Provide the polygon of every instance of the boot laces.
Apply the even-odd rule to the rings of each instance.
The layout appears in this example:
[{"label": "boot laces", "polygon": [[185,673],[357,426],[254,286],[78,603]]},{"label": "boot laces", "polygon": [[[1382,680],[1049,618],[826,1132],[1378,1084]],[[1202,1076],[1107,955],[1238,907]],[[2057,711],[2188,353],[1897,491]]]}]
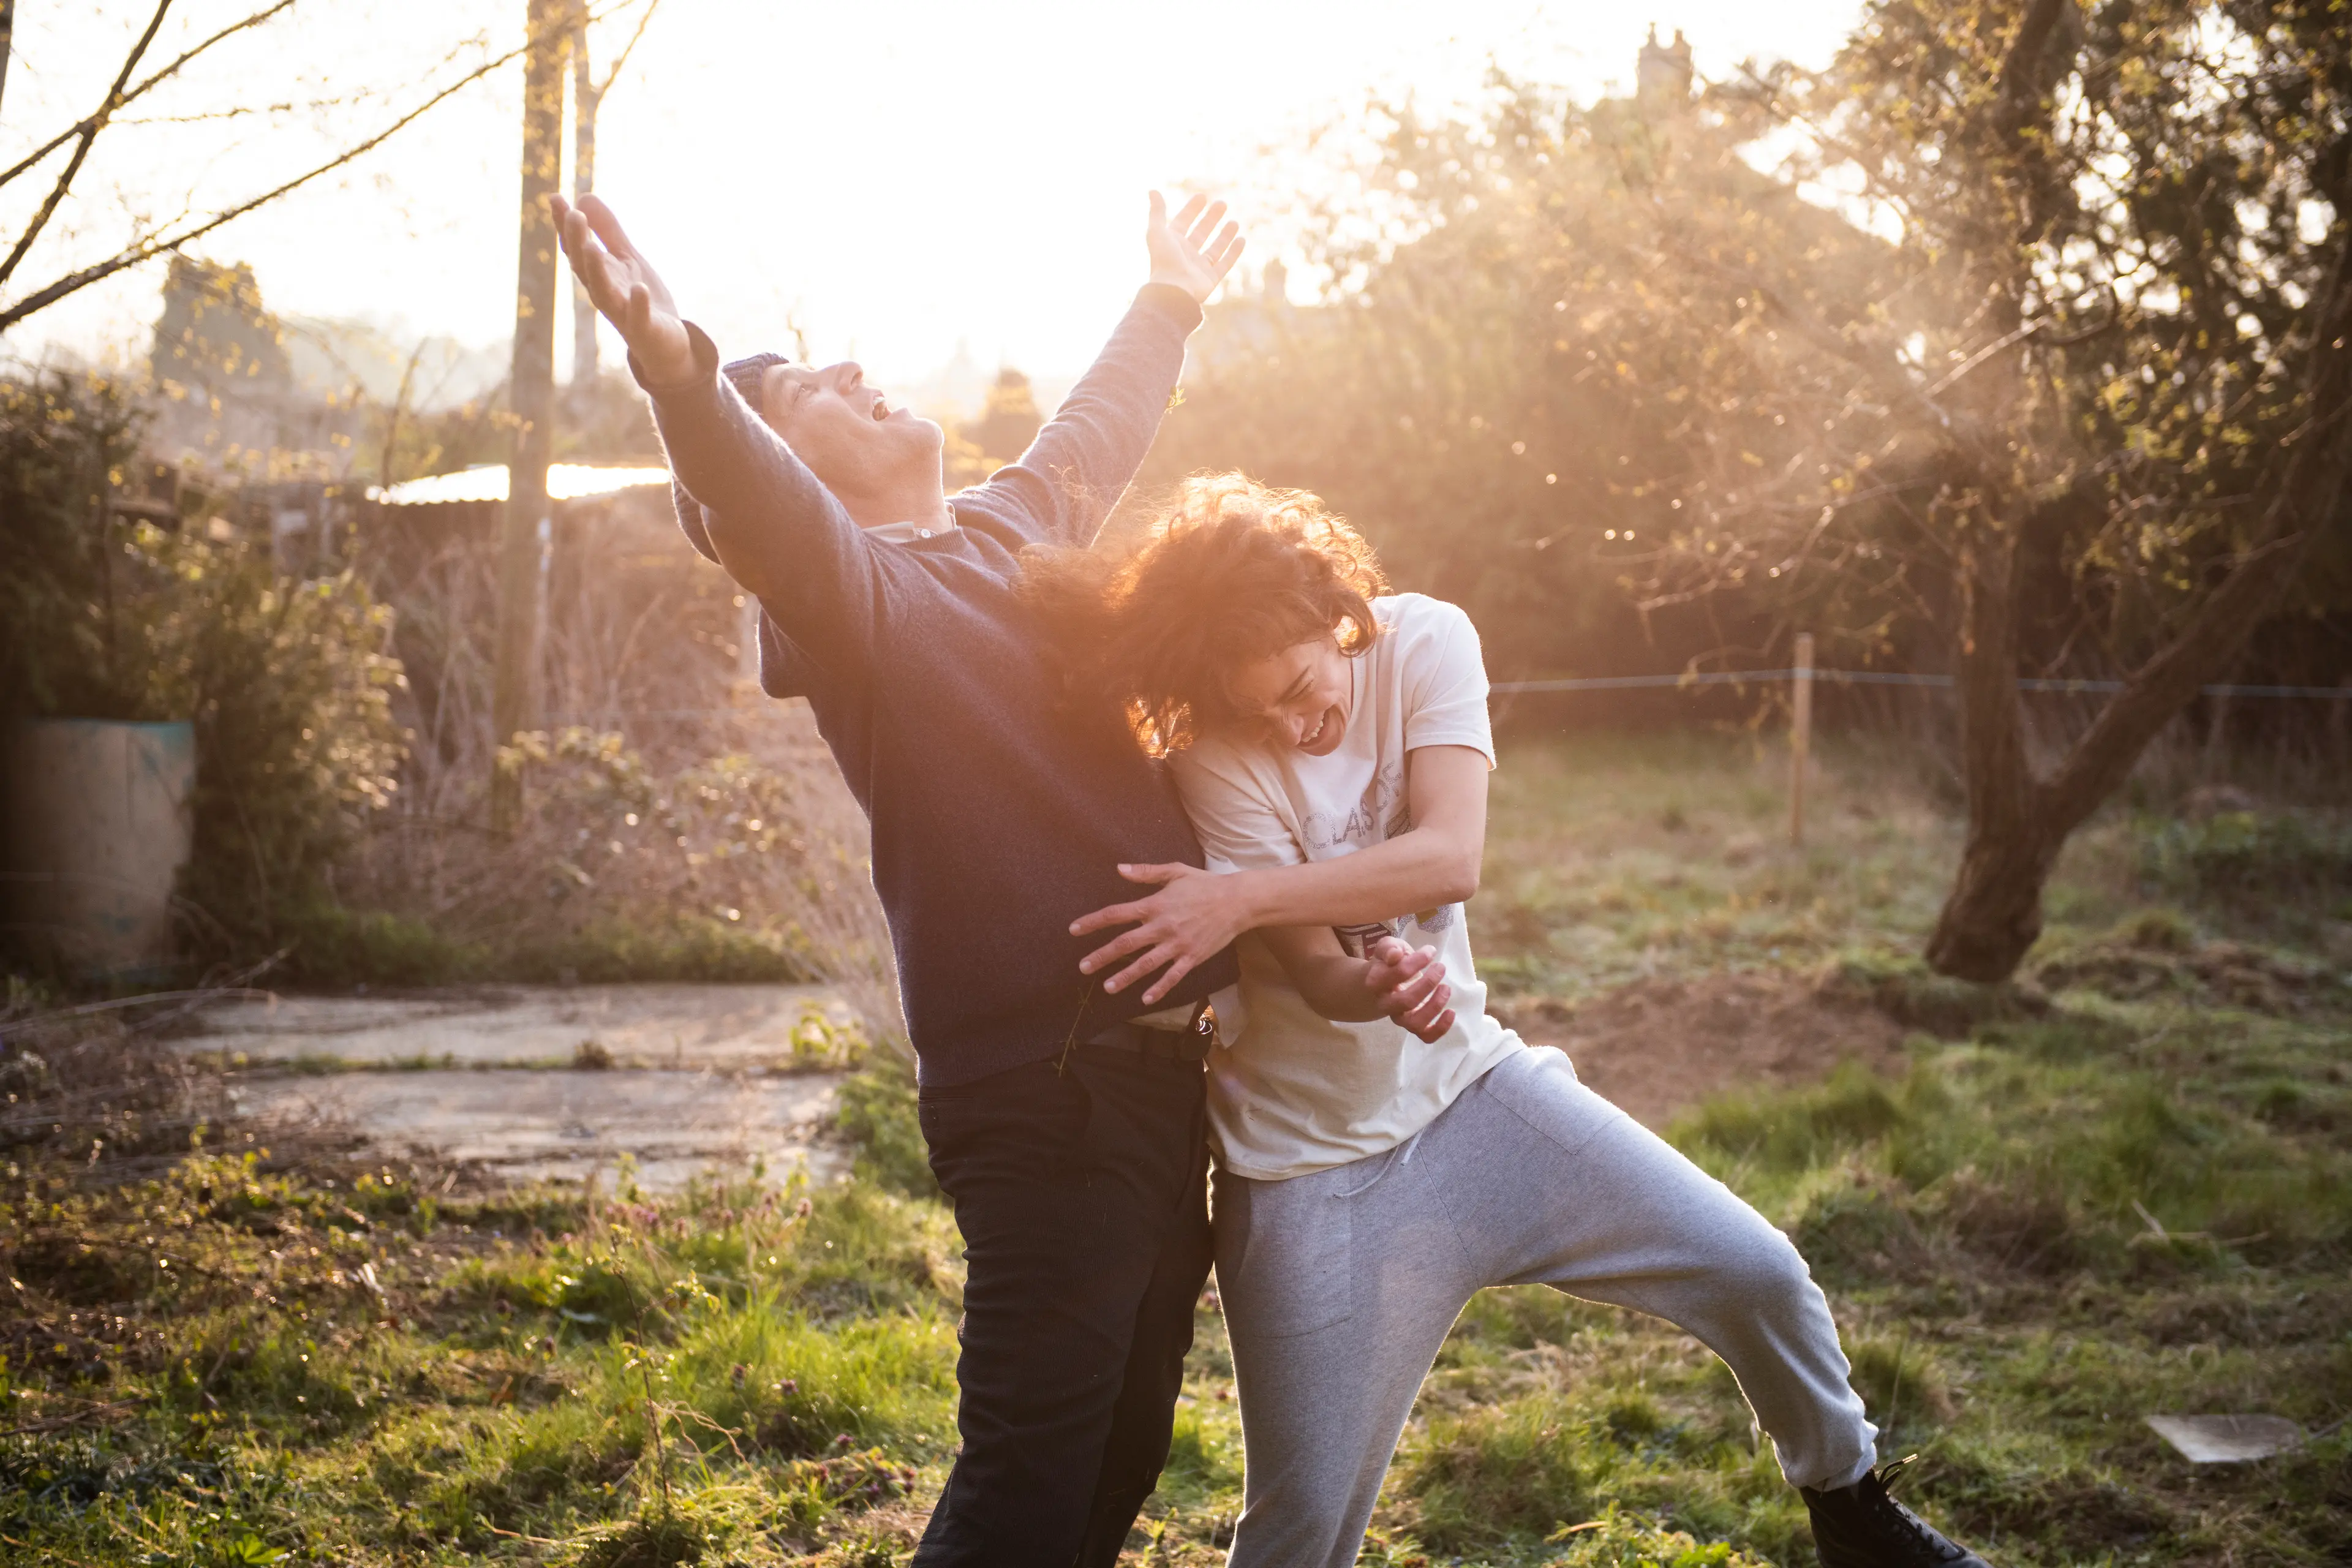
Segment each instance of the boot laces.
[{"label": "boot laces", "polygon": [[1939,1562],[1952,1560],[1951,1544],[1930,1528],[1922,1519],[1891,1495],[1892,1483],[1919,1458],[1916,1453],[1881,1467],[1870,1477],[1876,1485],[1861,1489],[1870,1510],[1885,1523],[1895,1528],[1913,1543],[1933,1553]]}]

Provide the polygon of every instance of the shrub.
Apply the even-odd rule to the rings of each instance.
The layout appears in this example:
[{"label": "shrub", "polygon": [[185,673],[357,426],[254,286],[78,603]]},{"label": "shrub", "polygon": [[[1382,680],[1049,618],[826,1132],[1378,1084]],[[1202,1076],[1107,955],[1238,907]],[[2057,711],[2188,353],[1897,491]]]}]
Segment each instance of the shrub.
[{"label": "shrub", "polygon": [[210,960],[246,960],[279,947],[289,914],[320,896],[330,865],[365,818],[389,802],[404,746],[389,704],[404,676],[389,650],[393,617],[352,574],[300,583],[278,575],[265,546],[201,529],[193,518],[172,529],[118,518],[112,497],[134,466],[141,420],[123,387],[103,379],[53,374],[0,384],[0,702],[10,714],[142,721],[194,720],[197,746],[194,854],[182,879],[194,954]]}]

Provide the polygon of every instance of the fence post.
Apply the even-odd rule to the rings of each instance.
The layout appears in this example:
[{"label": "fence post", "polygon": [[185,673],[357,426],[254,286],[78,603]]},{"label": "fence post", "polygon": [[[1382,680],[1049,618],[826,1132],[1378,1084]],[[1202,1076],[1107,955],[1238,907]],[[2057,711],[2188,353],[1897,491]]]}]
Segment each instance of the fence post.
[{"label": "fence post", "polygon": [[1792,846],[1803,844],[1805,793],[1811,724],[1814,652],[1814,638],[1811,633],[1800,633],[1795,639],[1790,747],[1790,837]]}]

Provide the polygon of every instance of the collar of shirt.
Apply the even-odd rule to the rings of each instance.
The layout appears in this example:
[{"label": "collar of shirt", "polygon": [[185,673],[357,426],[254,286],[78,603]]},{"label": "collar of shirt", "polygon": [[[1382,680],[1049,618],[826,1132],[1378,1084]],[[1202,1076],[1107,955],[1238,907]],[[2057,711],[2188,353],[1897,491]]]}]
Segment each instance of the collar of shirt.
[{"label": "collar of shirt", "polygon": [[958,527],[950,509],[948,522],[940,525],[919,525],[911,521],[900,521],[869,527],[865,531],[868,537],[886,542],[908,544],[929,539]]}]

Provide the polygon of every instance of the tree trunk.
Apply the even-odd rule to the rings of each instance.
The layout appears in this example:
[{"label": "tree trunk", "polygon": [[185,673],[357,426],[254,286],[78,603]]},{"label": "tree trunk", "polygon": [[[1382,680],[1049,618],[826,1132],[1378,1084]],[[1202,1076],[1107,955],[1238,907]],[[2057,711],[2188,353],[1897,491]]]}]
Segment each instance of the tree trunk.
[{"label": "tree trunk", "polygon": [[[551,520],[546,485],[552,437],[554,333],[558,245],[549,198],[558,188],[562,158],[562,65],[574,12],[572,0],[529,0],[523,127],[517,310],[510,377],[510,404],[517,424],[502,521],[493,695],[495,744],[505,748],[518,732],[533,727],[532,677],[538,641],[539,578]],[[520,779],[506,769],[496,768],[492,779],[491,815],[494,831],[511,831],[520,812]]]},{"label": "tree trunk", "polygon": [[1990,984],[2009,978],[2041,933],[2042,892],[2059,844],[2034,831],[2007,836],[1988,833],[1972,822],[1956,878],[1926,951],[1927,961],[1939,974]]},{"label": "tree trunk", "polygon": [[2040,819],[2016,681],[2016,530],[1995,524],[1980,512],[1964,522],[1970,534],[1959,563],[1961,621],[1958,664],[1969,828],[1961,866],[1928,943],[1927,960],[1938,972],[1970,980],[1997,980],[2010,973],[2041,932],[2041,890],[2052,855]]},{"label": "tree trunk", "polygon": [[[573,166],[572,196],[575,205],[593,192],[596,126],[602,94],[593,77],[584,20],[572,34],[573,102]],[[572,284],[573,353],[571,385],[576,395],[593,386],[598,372],[597,312],[585,289],[575,275]]]}]

